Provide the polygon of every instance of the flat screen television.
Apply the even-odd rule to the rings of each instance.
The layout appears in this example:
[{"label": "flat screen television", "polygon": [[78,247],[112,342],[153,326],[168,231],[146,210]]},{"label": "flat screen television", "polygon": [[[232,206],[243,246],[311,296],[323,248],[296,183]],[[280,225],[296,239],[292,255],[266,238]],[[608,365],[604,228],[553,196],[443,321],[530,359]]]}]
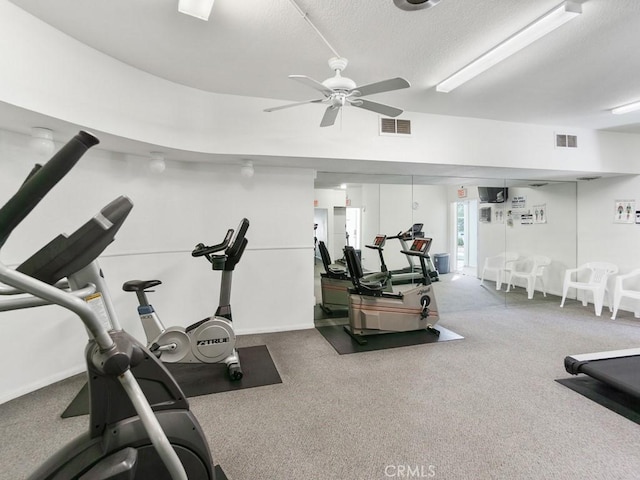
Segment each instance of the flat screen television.
[{"label": "flat screen television", "polygon": [[478,195],[481,203],[503,203],[507,201],[508,195],[508,188],[504,187],[478,187]]}]

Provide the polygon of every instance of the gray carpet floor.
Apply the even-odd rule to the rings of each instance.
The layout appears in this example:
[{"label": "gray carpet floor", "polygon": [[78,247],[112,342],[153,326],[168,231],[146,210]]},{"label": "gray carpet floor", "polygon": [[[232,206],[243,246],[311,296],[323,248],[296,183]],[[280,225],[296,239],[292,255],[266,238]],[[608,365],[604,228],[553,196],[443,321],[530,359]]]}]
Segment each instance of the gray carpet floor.
[{"label": "gray carpet floor", "polygon": [[[215,458],[231,480],[432,478],[439,479],[640,479],[640,426],[553,381],[567,376],[562,365],[567,354],[636,347],[640,344],[640,322],[627,311],[611,322],[605,309],[602,317],[595,317],[591,303],[587,309],[574,300],[559,308],[559,298],[551,295],[528,301],[521,288],[505,300],[490,281],[482,288],[476,278],[448,274],[436,285],[442,326],[464,336],[464,340],[414,346],[340,356],[315,329],[240,337],[240,346],[267,345],[284,383],[192,398],[190,402],[208,437]],[[0,479],[20,479],[56,449],[86,428],[87,416],[62,420],[59,416],[85,381],[79,375],[0,406]]]}]

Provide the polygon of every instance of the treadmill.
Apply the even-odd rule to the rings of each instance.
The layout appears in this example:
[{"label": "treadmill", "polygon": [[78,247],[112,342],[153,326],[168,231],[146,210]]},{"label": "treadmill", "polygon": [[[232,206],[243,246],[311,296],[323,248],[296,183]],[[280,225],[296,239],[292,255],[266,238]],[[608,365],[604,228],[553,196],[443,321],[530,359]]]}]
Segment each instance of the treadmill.
[{"label": "treadmill", "polygon": [[640,400],[640,348],[628,349],[593,353],[567,356],[564,361],[566,371],[573,375],[584,374],[601,382],[617,389],[635,398]]},{"label": "treadmill", "polygon": [[[390,271],[393,284],[418,283],[422,281],[423,275],[421,267],[415,264],[412,256],[405,254],[408,262],[408,266],[400,269]],[[388,236],[387,239],[399,239],[401,246],[401,251],[405,252],[410,250],[408,243],[417,238],[424,238],[423,223],[414,223],[410,229],[393,236]],[[427,251],[425,254],[425,258],[427,269],[431,282],[439,281],[439,274],[435,267],[431,258]]]}]

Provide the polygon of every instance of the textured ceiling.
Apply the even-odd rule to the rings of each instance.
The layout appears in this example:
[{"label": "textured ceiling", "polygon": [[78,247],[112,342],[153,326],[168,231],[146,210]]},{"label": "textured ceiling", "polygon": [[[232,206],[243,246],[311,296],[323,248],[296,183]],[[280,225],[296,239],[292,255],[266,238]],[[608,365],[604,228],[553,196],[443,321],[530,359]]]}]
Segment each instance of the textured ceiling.
[{"label": "textured ceiling", "polygon": [[[581,16],[450,93],[436,93],[434,85],[560,3],[560,0],[443,0],[433,8],[410,12],[397,9],[391,0],[295,0],[336,51],[351,62],[343,74],[360,85],[402,75],[411,82],[412,88],[378,95],[371,99],[411,111],[550,125],[606,129],[640,133],[640,112],[614,117],[608,109],[640,99],[640,57],[636,49],[640,41],[640,0],[589,0],[583,3]],[[213,92],[274,99],[274,105],[317,98],[316,92],[286,77],[290,74],[304,74],[321,81],[332,75],[326,61],[334,55],[289,0],[216,0],[208,23],[177,13],[177,0],[11,0],[16,5],[80,41],[126,63],[174,82]],[[317,106],[319,117],[325,107]]]}]

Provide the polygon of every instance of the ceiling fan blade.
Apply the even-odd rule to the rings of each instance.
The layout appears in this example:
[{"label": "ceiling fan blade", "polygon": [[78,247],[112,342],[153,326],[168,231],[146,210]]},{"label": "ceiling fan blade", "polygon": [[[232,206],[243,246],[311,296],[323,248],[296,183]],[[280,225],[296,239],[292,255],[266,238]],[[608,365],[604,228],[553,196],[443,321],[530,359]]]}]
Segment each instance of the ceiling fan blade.
[{"label": "ceiling fan blade", "polygon": [[341,107],[336,107],[331,105],[327,108],[320,124],[321,127],[331,126],[334,125],[336,119],[339,111]]},{"label": "ceiling fan blade", "polygon": [[302,75],[289,75],[289,78],[295,80],[321,92],[326,96],[332,95],[333,90],[327,87],[321,83],[309,77]]},{"label": "ceiling fan blade", "polygon": [[311,100],[293,103],[275,107],[264,109],[264,112],[270,112],[297,106],[312,103],[320,103],[325,101],[325,99],[313,99],[315,100]]},{"label": "ceiling fan blade", "polygon": [[350,104],[356,107],[361,108],[375,112],[387,116],[392,117],[396,117],[404,112],[403,110],[390,106],[374,102],[364,99],[358,99]]},{"label": "ceiling fan blade", "polygon": [[410,87],[410,83],[406,79],[399,77],[356,87],[353,91],[354,96],[363,96],[395,90],[397,90]]}]

